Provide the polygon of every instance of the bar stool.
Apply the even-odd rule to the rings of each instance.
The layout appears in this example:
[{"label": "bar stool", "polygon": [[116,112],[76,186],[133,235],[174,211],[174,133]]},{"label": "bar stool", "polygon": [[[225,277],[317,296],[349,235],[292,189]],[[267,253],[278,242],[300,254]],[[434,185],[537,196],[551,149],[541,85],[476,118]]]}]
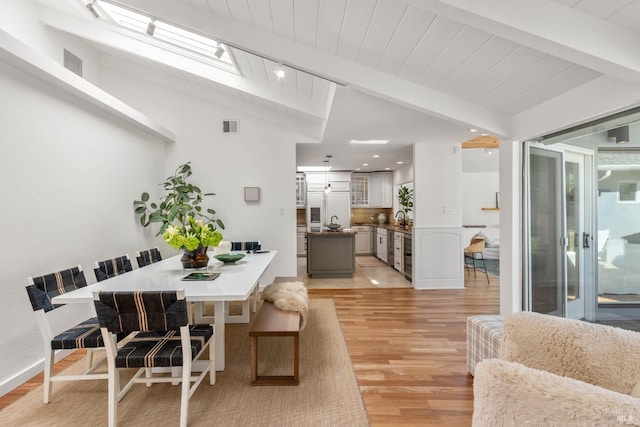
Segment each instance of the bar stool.
[{"label": "bar stool", "polygon": [[483,252],[485,244],[484,238],[477,237],[473,237],[470,244],[464,249],[464,256],[465,268],[468,272],[469,267],[473,265],[474,277],[476,277],[476,260],[482,263],[482,267],[483,267],[487,278],[487,282],[490,283],[488,273],[483,256]]}]

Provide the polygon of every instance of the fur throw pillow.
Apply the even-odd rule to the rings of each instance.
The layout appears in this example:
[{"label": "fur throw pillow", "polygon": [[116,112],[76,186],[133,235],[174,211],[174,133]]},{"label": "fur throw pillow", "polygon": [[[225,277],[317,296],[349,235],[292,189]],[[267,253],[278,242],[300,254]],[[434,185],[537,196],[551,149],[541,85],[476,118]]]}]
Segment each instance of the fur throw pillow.
[{"label": "fur throw pillow", "polygon": [[262,299],[273,303],[276,308],[286,311],[295,311],[300,313],[300,330],[304,329],[306,325],[308,306],[308,299],[307,290],[303,282],[283,282],[267,285],[262,292]]}]

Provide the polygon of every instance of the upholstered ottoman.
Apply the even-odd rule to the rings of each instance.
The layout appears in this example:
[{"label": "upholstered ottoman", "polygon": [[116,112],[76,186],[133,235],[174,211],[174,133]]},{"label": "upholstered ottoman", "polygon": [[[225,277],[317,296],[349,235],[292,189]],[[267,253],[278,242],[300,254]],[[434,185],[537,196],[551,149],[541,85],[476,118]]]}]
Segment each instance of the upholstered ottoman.
[{"label": "upholstered ottoman", "polygon": [[476,315],[467,318],[467,369],[470,374],[474,376],[475,367],[478,362],[488,358],[498,358],[503,334],[504,322],[505,316],[497,315]]}]

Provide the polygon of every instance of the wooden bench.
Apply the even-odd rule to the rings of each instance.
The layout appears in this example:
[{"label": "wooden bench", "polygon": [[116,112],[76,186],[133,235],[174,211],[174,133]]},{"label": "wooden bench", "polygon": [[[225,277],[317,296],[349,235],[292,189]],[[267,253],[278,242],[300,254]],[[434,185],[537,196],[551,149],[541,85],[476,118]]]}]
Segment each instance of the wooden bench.
[{"label": "wooden bench", "polygon": [[[251,341],[251,385],[299,385],[299,342],[300,320],[300,312],[286,311],[276,309],[271,302],[264,301],[250,329],[249,334]],[[293,337],[294,353],[293,376],[258,376],[258,337],[289,337]]]}]

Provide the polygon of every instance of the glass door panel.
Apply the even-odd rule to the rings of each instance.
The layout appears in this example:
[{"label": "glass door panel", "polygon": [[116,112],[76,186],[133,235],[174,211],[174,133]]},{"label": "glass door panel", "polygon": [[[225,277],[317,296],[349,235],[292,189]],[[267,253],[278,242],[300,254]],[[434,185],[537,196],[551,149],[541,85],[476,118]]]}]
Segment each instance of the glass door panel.
[{"label": "glass door panel", "polygon": [[566,284],[566,251],[564,233],[564,213],[563,156],[562,152],[554,151],[544,148],[528,145],[526,184],[525,196],[527,200],[525,232],[526,256],[525,260],[527,285],[525,291],[525,308],[536,312],[561,316],[565,316]]},{"label": "glass door panel", "polygon": [[598,155],[598,299],[600,304],[621,306],[631,303],[640,303],[640,150],[599,150]]}]

